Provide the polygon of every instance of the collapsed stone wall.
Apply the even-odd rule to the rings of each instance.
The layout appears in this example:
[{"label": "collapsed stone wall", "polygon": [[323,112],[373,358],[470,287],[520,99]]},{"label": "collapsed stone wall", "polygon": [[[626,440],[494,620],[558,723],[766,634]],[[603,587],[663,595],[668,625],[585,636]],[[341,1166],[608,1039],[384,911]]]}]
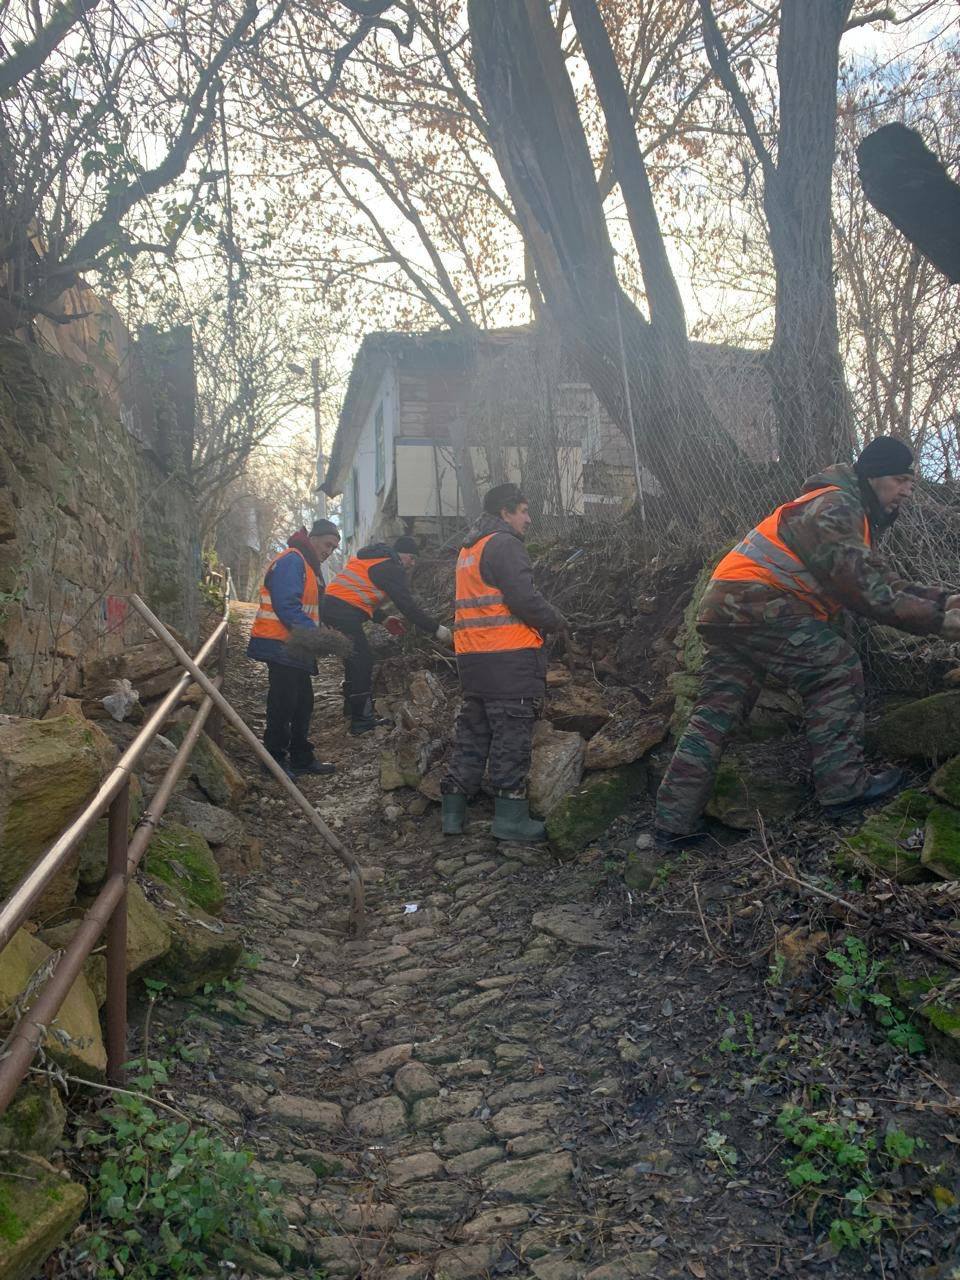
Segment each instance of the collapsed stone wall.
[{"label": "collapsed stone wall", "polygon": [[42,714],[53,695],[74,693],[82,685],[84,664],[141,639],[142,626],[128,608],[126,594],[136,590],[165,619],[193,641],[196,637],[199,552],[193,499],[180,461],[163,461],[131,434],[121,420],[119,405],[99,392],[83,367],[16,340],[0,340],[0,711],[31,715]]}]

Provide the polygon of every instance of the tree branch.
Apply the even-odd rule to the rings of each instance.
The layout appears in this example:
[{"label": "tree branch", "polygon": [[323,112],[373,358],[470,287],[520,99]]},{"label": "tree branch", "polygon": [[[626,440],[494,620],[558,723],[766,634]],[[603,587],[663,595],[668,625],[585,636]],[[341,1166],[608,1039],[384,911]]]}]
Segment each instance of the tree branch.
[{"label": "tree branch", "polygon": [[761,166],[769,192],[776,190],[776,166],[762,136],[754,113],[733,69],[727,47],[713,11],[710,0],[699,0],[705,48],[711,68],[730,97]]},{"label": "tree branch", "polygon": [[672,333],[686,337],[686,325],[682,300],[668,259],[647,173],[633,121],[627,96],[607,30],[594,0],[570,0],[571,10],[605,118],[615,171],[626,205],[628,219],[638,251],[652,323]]},{"label": "tree branch", "polygon": [[19,49],[0,64],[0,97],[4,97],[27,76],[40,68],[80,19],[99,4],[101,0],[66,0],[52,14],[48,23],[39,30],[33,41]]}]

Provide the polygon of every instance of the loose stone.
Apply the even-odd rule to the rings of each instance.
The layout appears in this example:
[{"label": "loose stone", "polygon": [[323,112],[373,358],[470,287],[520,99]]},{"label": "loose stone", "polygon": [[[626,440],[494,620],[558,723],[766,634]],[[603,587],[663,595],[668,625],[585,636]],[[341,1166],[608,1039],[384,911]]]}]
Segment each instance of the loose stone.
[{"label": "loose stone", "polygon": [[462,1153],[473,1150],[488,1143],[490,1138],[490,1131],[485,1125],[478,1121],[466,1121],[447,1125],[442,1131],[442,1150],[452,1155]]},{"label": "loose stone", "polygon": [[343,1112],[339,1105],[314,1099],[292,1095],[279,1095],[268,1100],[265,1108],[266,1114],[295,1128],[328,1132],[338,1129],[343,1123]]},{"label": "loose stone", "polygon": [[434,1260],[434,1275],[437,1280],[469,1280],[487,1275],[492,1261],[490,1246],[480,1245],[441,1251]]},{"label": "loose stone", "polygon": [[502,1138],[509,1138],[535,1130],[541,1129],[553,1119],[556,1113],[556,1107],[550,1103],[541,1104],[519,1104],[506,1107],[492,1116],[490,1123],[495,1133]]},{"label": "loose stone", "polygon": [[357,1059],[353,1062],[353,1067],[359,1077],[371,1077],[392,1072],[410,1060],[413,1052],[413,1044],[407,1043],[395,1045],[372,1054]]},{"label": "loose stone", "polygon": [[567,1151],[553,1154],[546,1154],[494,1166],[484,1172],[482,1181],[486,1192],[512,1200],[543,1200],[564,1194],[569,1188],[573,1171],[573,1159]]},{"label": "loose stone", "polygon": [[471,1238],[504,1235],[514,1228],[526,1224],[529,1219],[529,1211],[523,1206],[506,1206],[486,1210],[462,1226],[461,1233],[464,1237]]},{"label": "loose stone", "polygon": [[441,1176],[443,1172],[443,1163],[434,1152],[423,1152],[391,1161],[387,1166],[386,1173],[388,1182],[393,1185],[402,1186],[414,1182]]},{"label": "loose stone", "polygon": [[469,1116],[481,1106],[483,1100],[480,1091],[466,1090],[450,1094],[447,1098],[431,1097],[424,1098],[414,1103],[412,1111],[413,1124],[416,1129],[426,1129],[441,1123]]},{"label": "loose stone", "polygon": [[386,1138],[399,1136],[406,1131],[406,1115],[404,1106],[399,1098],[391,1095],[353,1106],[348,1115],[349,1123],[362,1134],[368,1137]]},{"label": "loose stone", "polygon": [[398,1070],[394,1080],[394,1089],[406,1103],[412,1103],[439,1093],[439,1083],[427,1067],[421,1063],[412,1061],[407,1063]]},{"label": "loose stone", "polygon": [[456,1176],[468,1175],[479,1171],[504,1159],[504,1154],[501,1148],[497,1146],[485,1146],[452,1158],[446,1162],[446,1169],[449,1174]]}]

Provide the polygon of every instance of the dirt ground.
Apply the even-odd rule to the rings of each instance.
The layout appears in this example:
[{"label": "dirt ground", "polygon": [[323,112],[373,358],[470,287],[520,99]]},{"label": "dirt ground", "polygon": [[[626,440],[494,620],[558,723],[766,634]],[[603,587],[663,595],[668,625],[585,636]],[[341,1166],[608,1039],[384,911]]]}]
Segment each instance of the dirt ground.
[{"label": "dirt ground", "polygon": [[[498,846],[487,834],[489,814],[477,805],[464,838],[442,838],[438,810],[412,792],[383,795],[378,785],[379,732],[351,739],[341,717],[337,663],[328,660],[317,683],[316,746],[339,770],[303,788],[366,869],[369,930],[361,940],[348,937],[346,876],[236,738],[225,743],[252,783],[243,819],[265,848],[265,871],[230,885],[226,917],[242,926],[247,950],[259,959],[240,992],[158,1006],[154,1035],[192,1043],[199,1061],[181,1066],[173,1093],[248,1147],[285,1183],[301,1269],[289,1272],[263,1261],[262,1274],[410,1277],[536,1276],[540,1280],[802,1276],[960,1276],[956,1198],[960,1110],[951,1061],[893,1046],[873,1018],[843,1009],[831,991],[837,975],[819,931],[842,949],[847,925],[827,900],[820,905],[775,878],[756,836],[718,844],[651,867],[647,890],[626,889],[623,860],[650,829],[646,799],[576,861],[559,864],[545,848]],[[811,815],[767,836],[769,848],[811,876],[822,873],[835,837]],[[248,610],[233,628],[228,692],[255,731],[263,727],[265,669],[243,657]],[[847,1146],[868,1155],[823,1155],[831,1139],[821,1136],[808,1158],[824,1179],[804,1182],[799,1147],[777,1123],[790,1104],[821,1125],[841,1125]],[[829,1227],[839,1216],[864,1227],[862,1242],[839,1250]],[[870,949],[888,946],[881,929],[861,931]],[[892,1143],[891,1131],[926,1143]]]}]

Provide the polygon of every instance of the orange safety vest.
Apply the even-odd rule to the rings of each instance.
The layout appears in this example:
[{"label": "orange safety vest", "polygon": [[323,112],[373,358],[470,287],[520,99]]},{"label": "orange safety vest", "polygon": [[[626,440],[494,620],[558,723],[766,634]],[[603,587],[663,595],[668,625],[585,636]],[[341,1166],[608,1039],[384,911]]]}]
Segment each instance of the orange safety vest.
[{"label": "orange safety vest", "polygon": [[[837,490],[840,486],[830,485],[811,492],[780,506],[754,529],[718,564],[712,576],[712,581],[757,581],[794,595],[810,607],[818,619],[827,620],[839,612],[842,606],[828,595],[816,577],[779,536],[780,519],[785,511],[792,510],[826,493]],[[864,515],[863,534],[864,544],[869,548],[872,543],[868,518]]]},{"label": "orange safety vest", "polygon": [[369,617],[388,603],[390,598],[387,594],[374,585],[369,576],[369,569],[384,562],[390,557],[382,557],[371,560],[363,560],[354,556],[326,587],[326,595],[340,600],[362,611]]},{"label": "orange safety vest", "polygon": [[483,579],[480,572],[480,562],[484,546],[497,534],[490,534],[469,547],[462,548],[457,561],[455,593],[454,649],[457,655],[542,648],[544,641],[541,633],[510,613],[502,594]]},{"label": "orange safety vest", "polygon": [[259,608],[251,630],[251,636],[271,639],[286,640],[290,634],[289,630],[280,620],[274,611],[271,596],[266,580],[274,566],[286,556],[293,554],[298,556],[303,560],[306,575],[302,601],[303,610],[314,623],[319,624],[319,605],[320,595],[317,575],[301,552],[295,548],[289,548],[273,559],[268,568],[260,588]]}]

